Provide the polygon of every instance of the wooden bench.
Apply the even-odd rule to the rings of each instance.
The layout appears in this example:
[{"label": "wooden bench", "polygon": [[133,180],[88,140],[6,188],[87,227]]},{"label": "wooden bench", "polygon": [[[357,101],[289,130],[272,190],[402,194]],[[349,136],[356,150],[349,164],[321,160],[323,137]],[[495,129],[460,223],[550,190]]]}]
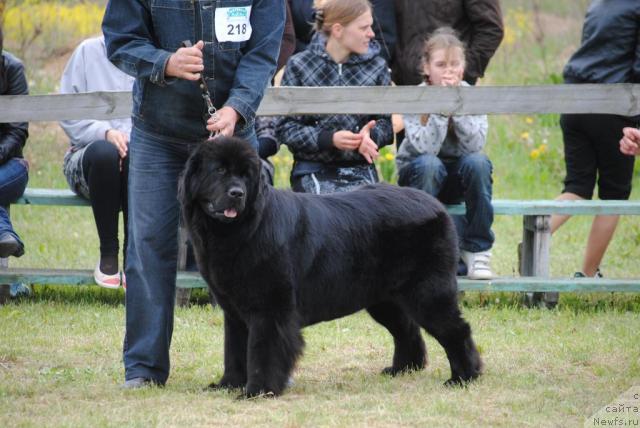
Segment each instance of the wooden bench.
[{"label": "wooden bench", "polygon": [[[556,304],[558,292],[640,292],[640,279],[550,278],[550,214],[587,215],[601,214],[606,215],[640,215],[640,201],[607,201],[493,200],[495,215],[523,215],[523,235],[520,258],[521,262],[519,277],[505,277],[481,281],[459,278],[459,289],[467,291],[485,291],[526,292],[530,303],[544,302],[551,305]],[[0,270],[0,284],[19,282],[33,284],[90,285],[94,283],[92,270],[46,269],[12,268],[5,267]],[[15,204],[23,204],[43,206],[89,206],[88,202],[68,190],[29,188]],[[188,303],[190,289],[207,287],[205,283],[198,273],[183,271],[186,261],[186,234],[180,233],[180,240],[178,284],[178,304],[183,305]],[[450,214],[465,214],[465,205],[452,205],[447,207]]]}]

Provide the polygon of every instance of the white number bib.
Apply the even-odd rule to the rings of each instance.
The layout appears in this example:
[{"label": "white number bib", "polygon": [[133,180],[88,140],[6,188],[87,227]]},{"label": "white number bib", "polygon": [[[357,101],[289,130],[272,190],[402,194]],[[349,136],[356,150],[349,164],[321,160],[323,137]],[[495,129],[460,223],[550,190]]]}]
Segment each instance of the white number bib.
[{"label": "white number bib", "polygon": [[216,9],[215,14],[215,27],[216,37],[219,42],[240,42],[249,40],[252,32],[252,28],[250,24],[250,20],[251,6],[243,6],[239,7],[221,7]]}]

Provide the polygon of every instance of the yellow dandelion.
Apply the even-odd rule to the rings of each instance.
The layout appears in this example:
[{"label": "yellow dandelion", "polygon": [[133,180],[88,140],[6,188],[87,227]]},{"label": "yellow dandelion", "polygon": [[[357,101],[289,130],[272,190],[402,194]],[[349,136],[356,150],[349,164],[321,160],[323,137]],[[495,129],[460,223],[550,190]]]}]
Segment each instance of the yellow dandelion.
[{"label": "yellow dandelion", "polygon": [[525,131],[520,134],[520,138],[523,140],[529,140],[530,136],[529,132]]},{"label": "yellow dandelion", "polygon": [[534,120],[532,117],[529,116],[525,118],[525,123],[529,124],[529,125],[533,124]]},{"label": "yellow dandelion", "polygon": [[531,151],[530,154],[531,159],[535,160],[539,158],[541,153],[539,149],[535,149]]},{"label": "yellow dandelion", "polygon": [[548,145],[546,144],[541,144],[538,149],[539,149],[540,152],[543,153],[547,152],[548,148]]},{"label": "yellow dandelion", "polygon": [[389,161],[393,161],[394,159],[394,155],[391,153],[386,153],[384,157],[385,159],[385,160]]}]

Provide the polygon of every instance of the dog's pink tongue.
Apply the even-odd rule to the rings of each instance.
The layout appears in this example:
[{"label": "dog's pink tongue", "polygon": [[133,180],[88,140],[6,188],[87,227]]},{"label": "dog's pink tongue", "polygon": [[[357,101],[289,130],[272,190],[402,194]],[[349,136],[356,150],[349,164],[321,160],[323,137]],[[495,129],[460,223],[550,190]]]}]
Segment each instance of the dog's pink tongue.
[{"label": "dog's pink tongue", "polygon": [[237,211],[234,209],[226,209],[224,212],[224,216],[230,218],[235,218],[237,215]]}]

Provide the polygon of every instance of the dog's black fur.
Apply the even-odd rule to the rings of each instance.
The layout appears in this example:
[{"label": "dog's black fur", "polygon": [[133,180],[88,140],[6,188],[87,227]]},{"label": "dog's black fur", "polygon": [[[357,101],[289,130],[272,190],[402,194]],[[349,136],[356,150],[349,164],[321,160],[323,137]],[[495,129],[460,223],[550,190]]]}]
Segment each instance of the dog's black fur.
[{"label": "dog's black fur", "polygon": [[392,375],[426,367],[426,350],[420,332],[420,326],[436,338],[446,351],[452,372],[448,384],[461,384],[479,376],[482,364],[468,325],[461,316],[458,306],[456,272],[458,258],[456,234],[451,219],[438,201],[422,191],[386,185],[372,185],[347,193],[319,196],[274,189],[261,180],[259,157],[248,143],[234,138],[219,138],[199,146],[188,160],[180,184],[179,196],[201,273],[224,311],[225,327],[224,361],[225,371],[220,381],[211,387],[232,388],[245,387],[247,397],[267,393],[281,394],[304,345],[301,329],[308,325],[341,317],[365,309],[393,335],[395,348],[392,365],[383,371]]}]

